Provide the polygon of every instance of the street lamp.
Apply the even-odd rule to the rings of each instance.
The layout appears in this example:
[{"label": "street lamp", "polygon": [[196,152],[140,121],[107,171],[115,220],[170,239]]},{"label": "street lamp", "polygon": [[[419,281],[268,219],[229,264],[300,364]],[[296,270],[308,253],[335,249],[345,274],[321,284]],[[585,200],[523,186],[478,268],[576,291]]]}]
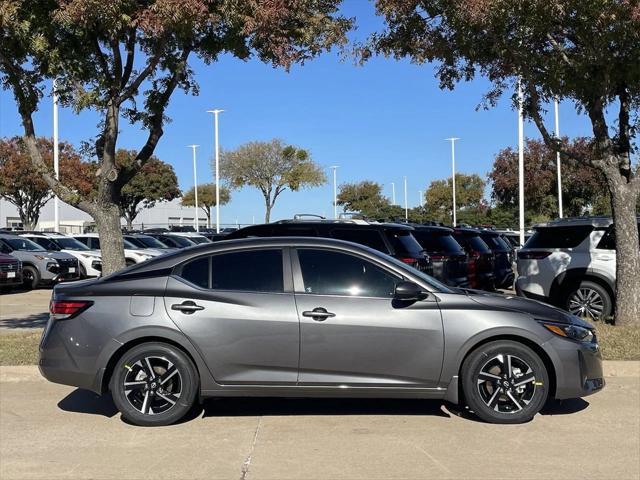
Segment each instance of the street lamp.
[{"label": "street lamp", "polygon": [[395,182],[391,182],[392,192],[392,205],[396,205],[396,197],[395,186]]},{"label": "street lamp", "polygon": [[[53,83],[53,153],[54,171],[56,180],[59,180],[59,150],[58,127],[58,98],[56,82],[54,78]],[[57,195],[54,196],[54,232],[60,232],[59,211],[59,199]]]},{"label": "street lamp", "polygon": [[423,191],[421,190],[418,191],[419,195],[419,206],[422,207],[423,207],[424,203],[423,195]]},{"label": "street lamp", "polygon": [[453,225],[455,228],[457,224],[456,209],[457,211],[456,204],[456,192],[455,169],[455,141],[461,139],[457,137],[451,137],[444,140],[451,141],[451,147],[452,169],[452,188],[453,206],[452,204],[453,212]]},{"label": "street lamp", "polygon": [[518,82],[518,159],[518,171],[519,185],[518,189],[519,201],[519,219],[520,241],[520,245],[524,245],[524,165],[524,130],[523,107],[523,93],[520,79]]},{"label": "street lamp", "polygon": [[408,203],[407,184],[407,178],[408,177],[404,176],[404,193],[405,213],[405,220],[408,221]]},{"label": "street lamp", "polygon": [[[562,191],[561,170],[561,166],[560,151],[556,152],[557,168],[557,178],[558,198],[559,218],[563,218],[563,208]],[[557,98],[554,99],[555,121],[555,135],[558,140],[560,140],[559,117],[559,107]]]},{"label": "street lamp", "polygon": [[200,146],[194,144],[186,146],[192,148],[193,160],[194,187],[194,214],[195,212],[194,221],[194,227],[197,233],[199,231],[198,208],[198,190],[197,179],[196,156],[196,148]]},{"label": "street lamp", "polygon": [[338,219],[337,210],[337,170],[338,166],[332,166],[330,167],[333,171],[333,199],[334,215],[334,219]]},{"label": "street lamp", "polygon": [[215,109],[213,110],[207,110],[208,113],[212,113],[214,116],[214,138],[215,160],[215,176],[216,198],[216,233],[219,233],[220,229],[220,193],[219,170],[219,152],[218,129],[218,117],[219,113],[225,112],[221,109]]}]

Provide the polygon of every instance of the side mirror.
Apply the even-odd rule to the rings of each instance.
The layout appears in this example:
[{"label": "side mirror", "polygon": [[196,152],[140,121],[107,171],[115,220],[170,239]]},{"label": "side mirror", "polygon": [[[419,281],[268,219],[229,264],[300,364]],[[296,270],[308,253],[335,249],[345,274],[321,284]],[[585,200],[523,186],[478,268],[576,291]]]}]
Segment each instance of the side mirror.
[{"label": "side mirror", "polygon": [[428,293],[423,290],[420,286],[412,282],[402,281],[395,285],[394,298],[398,300],[409,301],[416,301],[424,299],[428,297]]}]

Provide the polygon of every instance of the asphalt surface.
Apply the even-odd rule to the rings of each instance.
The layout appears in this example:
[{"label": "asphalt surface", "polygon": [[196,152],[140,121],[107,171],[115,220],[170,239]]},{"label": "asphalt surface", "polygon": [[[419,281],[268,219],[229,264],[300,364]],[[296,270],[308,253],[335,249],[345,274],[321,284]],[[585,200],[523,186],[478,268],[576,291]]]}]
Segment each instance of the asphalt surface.
[{"label": "asphalt surface", "polygon": [[188,421],[170,427],[142,428],[126,424],[116,411],[109,396],[100,397],[78,389],[52,384],[39,377],[36,367],[0,367],[0,477],[4,479],[114,478],[125,479],[378,479],[394,478],[477,479],[640,479],[640,382],[638,362],[608,363],[607,389],[586,399],[554,403],[528,424],[512,426],[489,425],[477,421],[469,414],[433,401],[394,400],[268,399],[224,399],[207,401],[203,410],[196,411]]}]

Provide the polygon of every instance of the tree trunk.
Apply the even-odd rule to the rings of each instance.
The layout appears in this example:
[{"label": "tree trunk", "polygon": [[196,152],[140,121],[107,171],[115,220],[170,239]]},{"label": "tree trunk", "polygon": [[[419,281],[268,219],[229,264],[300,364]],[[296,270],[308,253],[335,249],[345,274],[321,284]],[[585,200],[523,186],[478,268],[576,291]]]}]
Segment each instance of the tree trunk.
[{"label": "tree trunk", "polygon": [[607,179],[609,184],[616,240],[616,282],[615,321],[616,325],[640,324],[640,249],[636,206],[638,199],[638,192],[620,175],[618,174]]},{"label": "tree trunk", "polygon": [[265,223],[270,223],[270,219],[272,206],[271,205],[269,201],[267,199],[266,204],[265,219]]},{"label": "tree trunk", "polygon": [[120,210],[117,204],[115,203],[109,205],[98,205],[93,216],[96,223],[96,228],[100,238],[100,242],[102,262],[102,275],[107,275],[122,269],[126,266],[124,255],[123,239],[121,230],[120,219]]},{"label": "tree trunk", "polygon": [[127,230],[130,231],[133,229],[133,220],[131,216],[129,215],[125,215],[125,218],[127,226]]}]

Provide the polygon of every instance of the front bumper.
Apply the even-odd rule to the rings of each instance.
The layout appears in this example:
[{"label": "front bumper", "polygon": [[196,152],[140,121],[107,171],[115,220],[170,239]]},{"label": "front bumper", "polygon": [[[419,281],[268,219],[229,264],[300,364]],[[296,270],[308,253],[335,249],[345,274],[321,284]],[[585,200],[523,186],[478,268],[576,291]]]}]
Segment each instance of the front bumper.
[{"label": "front bumper", "polygon": [[587,344],[568,340],[561,338],[554,338],[543,346],[551,347],[555,356],[554,363],[556,374],[555,398],[560,399],[576,398],[590,395],[599,391],[606,386],[603,373],[601,352],[597,343],[591,343]]},{"label": "front bumper", "polygon": [[0,272],[0,286],[6,286],[21,285],[23,282],[23,276],[21,271],[16,271],[18,272],[13,272],[15,276],[10,277],[4,272]]}]

